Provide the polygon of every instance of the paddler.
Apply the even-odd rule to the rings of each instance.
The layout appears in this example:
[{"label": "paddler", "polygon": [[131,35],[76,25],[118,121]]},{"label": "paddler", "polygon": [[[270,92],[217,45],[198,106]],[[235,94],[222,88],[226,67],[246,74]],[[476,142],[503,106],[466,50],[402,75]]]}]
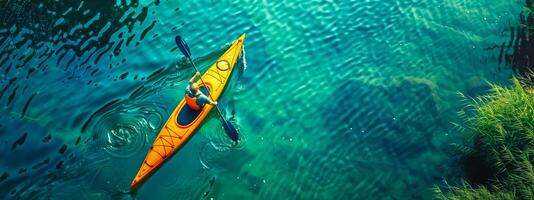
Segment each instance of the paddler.
[{"label": "paddler", "polygon": [[185,99],[187,104],[191,109],[196,110],[201,110],[204,106],[205,104],[216,105],[217,105],[217,101],[213,101],[209,98],[200,90],[198,84],[194,82],[197,77],[200,77],[200,73],[198,71],[189,81],[189,83],[186,89]]}]

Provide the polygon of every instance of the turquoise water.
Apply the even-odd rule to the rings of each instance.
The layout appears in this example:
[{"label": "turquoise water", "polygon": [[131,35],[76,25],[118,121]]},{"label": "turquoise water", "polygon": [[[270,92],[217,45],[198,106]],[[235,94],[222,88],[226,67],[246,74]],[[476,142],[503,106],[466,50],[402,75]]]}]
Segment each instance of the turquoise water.
[{"label": "turquoise water", "polygon": [[[454,145],[462,141],[454,123],[462,123],[456,113],[466,105],[458,93],[474,96],[485,93],[489,82],[506,84],[512,73],[509,66],[499,61],[501,49],[494,47],[513,42],[511,30],[518,26],[524,1],[408,0],[324,1],[142,1],[21,1],[1,1],[0,52],[0,144],[0,198],[5,199],[322,199],[431,199],[433,187],[458,180],[463,176],[452,152]],[[193,138],[134,193],[128,193],[129,186],[159,130],[181,98],[187,81],[195,72],[175,48],[174,37],[181,34],[188,41],[200,70],[205,71],[241,33],[247,33],[244,50],[231,83],[219,102],[227,116],[234,118],[241,134],[240,144],[234,147],[226,136],[216,115],[212,113]]]}]

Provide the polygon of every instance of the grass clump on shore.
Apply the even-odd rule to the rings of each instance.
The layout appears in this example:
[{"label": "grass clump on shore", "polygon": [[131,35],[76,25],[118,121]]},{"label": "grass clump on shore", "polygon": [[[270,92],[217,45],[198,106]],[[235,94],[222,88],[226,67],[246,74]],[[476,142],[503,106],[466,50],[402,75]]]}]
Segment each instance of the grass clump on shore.
[{"label": "grass clump on shore", "polygon": [[473,141],[473,146],[463,155],[463,163],[466,180],[461,187],[450,186],[445,193],[438,188],[437,193],[438,199],[534,199],[534,93],[532,89],[524,88],[517,79],[513,79],[513,87],[509,88],[493,85],[491,94],[475,99],[471,105],[476,114],[471,117],[466,117],[468,124],[467,133],[471,134]]}]

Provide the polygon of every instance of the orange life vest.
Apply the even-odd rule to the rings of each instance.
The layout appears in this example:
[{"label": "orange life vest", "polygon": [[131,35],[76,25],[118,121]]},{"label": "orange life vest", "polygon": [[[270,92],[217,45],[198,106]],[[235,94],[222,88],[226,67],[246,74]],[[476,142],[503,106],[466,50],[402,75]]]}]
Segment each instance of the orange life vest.
[{"label": "orange life vest", "polygon": [[202,109],[200,105],[197,102],[197,97],[192,97],[188,94],[186,94],[185,97],[186,103],[191,109],[196,110],[200,110]]}]

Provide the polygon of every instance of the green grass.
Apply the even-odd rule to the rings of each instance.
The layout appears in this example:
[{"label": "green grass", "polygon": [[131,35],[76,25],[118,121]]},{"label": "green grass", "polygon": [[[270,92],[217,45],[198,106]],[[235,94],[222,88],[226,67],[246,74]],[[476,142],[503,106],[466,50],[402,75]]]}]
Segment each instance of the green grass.
[{"label": "green grass", "polygon": [[464,131],[472,137],[473,147],[464,153],[466,181],[459,187],[449,186],[445,192],[438,188],[436,190],[438,199],[534,199],[534,94],[532,89],[524,89],[517,79],[513,79],[513,87],[509,88],[493,85],[491,93],[473,100],[469,107],[477,114],[465,118],[469,127]]},{"label": "green grass", "polygon": [[445,193],[440,189],[436,187],[437,199],[452,200],[512,200],[516,199],[514,192],[505,191],[494,188],[492,190],[488,190],[485,186],[481,186],[476,188],[474,188],[470,185],[468,183],[464,182],[461,187],[457,187],[451,186],[448,187],[449,192]]}]

